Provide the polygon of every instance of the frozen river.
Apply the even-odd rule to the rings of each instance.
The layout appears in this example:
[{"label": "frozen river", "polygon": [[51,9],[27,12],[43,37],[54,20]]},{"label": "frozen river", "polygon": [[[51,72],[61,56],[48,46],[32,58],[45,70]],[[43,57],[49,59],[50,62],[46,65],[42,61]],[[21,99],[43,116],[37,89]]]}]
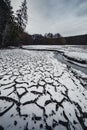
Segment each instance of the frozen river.
[{"label": "frozen river", "polygon": [[[36,47],[30,46],[32,47],[23,47],[26,49],[12,49],[0,50],[0,130],[86,130],[87,128],[87,75],[86,71],[78,70],[80,69],[75,68],[69,64],[66,63],[61,61],[61,57],[60,59],[58,59],[58,55],[57,53],[59,52],[69,60],[72,59],[73,64],[82,68],[86,68],[84,69],[86,70],[87,63],[83,61],[86,61],[86,49],[81,48],[73,49],[75,47],[65,47],[67,46],[61,47],[62,46],[56,47],[49,47],[45,46],[41,47],[41,46]],[[79,57],[78,53],[82,55]],[[73,54],[73,51],[74,51],[76,55]],[[40,51],[44,49],[46,49],[44,51]],[[47,51],[47,50],[51,50],[52,51]],[[39,49],[39,51],[36,50]],[[78,60],[75,59],[77,58]]]}]

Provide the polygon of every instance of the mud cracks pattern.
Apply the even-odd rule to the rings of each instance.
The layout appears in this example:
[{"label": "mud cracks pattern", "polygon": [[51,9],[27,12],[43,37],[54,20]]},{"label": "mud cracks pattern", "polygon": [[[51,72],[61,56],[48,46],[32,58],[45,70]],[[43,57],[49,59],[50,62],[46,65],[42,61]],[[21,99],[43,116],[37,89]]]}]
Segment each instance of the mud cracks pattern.
[{"label": "mud cracks pattern", "polygon": [[7,130],[20,130],[40,130],[38,129],[45,130],[86,130],[87,128],[87,91],[85,88],[84,84],[82,84],[81,79],[67,66],[59,62],[53,57],[53,53],[49,52],[43,52],[27,51],[15,49],[16,50],[2,50],[0,53],[0,108],[0,130],[2,129]]}]

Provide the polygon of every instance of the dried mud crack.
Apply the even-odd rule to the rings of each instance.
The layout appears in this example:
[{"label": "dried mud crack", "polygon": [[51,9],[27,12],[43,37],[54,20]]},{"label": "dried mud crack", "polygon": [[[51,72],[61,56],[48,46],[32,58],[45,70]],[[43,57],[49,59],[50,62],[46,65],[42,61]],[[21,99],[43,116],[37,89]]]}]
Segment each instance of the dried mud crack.
[{"label": "dried mud crack", "polygon": [[75,73],[71,68],[64,64],[63,64],[55,59],[54,56],[53,52],[45,51],[46,52],[37,51],[39,52],[33,51],[29,51],[21,49],[14,49],[12,50],[1,50],[0,53],[0,130],[87,130],[87,91],[84,80]]}]

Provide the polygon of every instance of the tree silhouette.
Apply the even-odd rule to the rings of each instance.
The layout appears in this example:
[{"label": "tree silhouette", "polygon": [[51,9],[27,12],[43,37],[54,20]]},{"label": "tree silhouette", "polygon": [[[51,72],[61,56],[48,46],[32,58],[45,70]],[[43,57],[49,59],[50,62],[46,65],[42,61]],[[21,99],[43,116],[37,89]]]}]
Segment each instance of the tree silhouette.
[{"label": "tree silhouette", "polygon": [[8,18],[7,21],[9,22],[13,22],[14,18],[13,12],[12,8],[13,9],[11,5],[11,0],[3,0],[5,3],[7,7],[7,12],[6,13]]},{"label": "tree silhouette", "polygon": [[26,27],[28,19],[27,12],[27,1],[25,0],[22,2],[22,4],[19,10],[16,11],[16,16],[17,14],[16,19],[16,21],[18,25],[19,29],[21,29],[23,31]]},{"label": "tree silhouette", "polygon": [[27,14],[27,2],[28,1],[24,0],[22,3],[19,10],[17,10],[17,14],[15,17],[14,15],[11,4],[11,0],[0,0],[0,41],[1,45],[0,46],[2,47],[6,47],[12,45],[10,46],[14,45],[18,46],[20,42],[22,34],[23,32],[24,34],[24,30],[26,27],[28,19]]}]

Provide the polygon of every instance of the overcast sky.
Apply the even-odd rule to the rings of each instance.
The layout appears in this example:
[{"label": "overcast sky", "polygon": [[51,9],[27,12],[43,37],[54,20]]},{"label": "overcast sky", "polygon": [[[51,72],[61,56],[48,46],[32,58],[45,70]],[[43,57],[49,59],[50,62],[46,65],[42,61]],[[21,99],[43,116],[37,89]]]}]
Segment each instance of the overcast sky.
[{"label": "overcast sky", "polygon": [[[59,33],[64,36],[69,36],[74,35],[83,34],[87,33],[87,0],[27,0],[28,12],[28,24],[26,30],[27,32],[31,34],[38,33],[44,34],[50,32],[54,34],[57,33]],[[12,5],[14,8],[14,10],[18,9],[18,8],[23,0],[10,0],[12,1]]]}]

